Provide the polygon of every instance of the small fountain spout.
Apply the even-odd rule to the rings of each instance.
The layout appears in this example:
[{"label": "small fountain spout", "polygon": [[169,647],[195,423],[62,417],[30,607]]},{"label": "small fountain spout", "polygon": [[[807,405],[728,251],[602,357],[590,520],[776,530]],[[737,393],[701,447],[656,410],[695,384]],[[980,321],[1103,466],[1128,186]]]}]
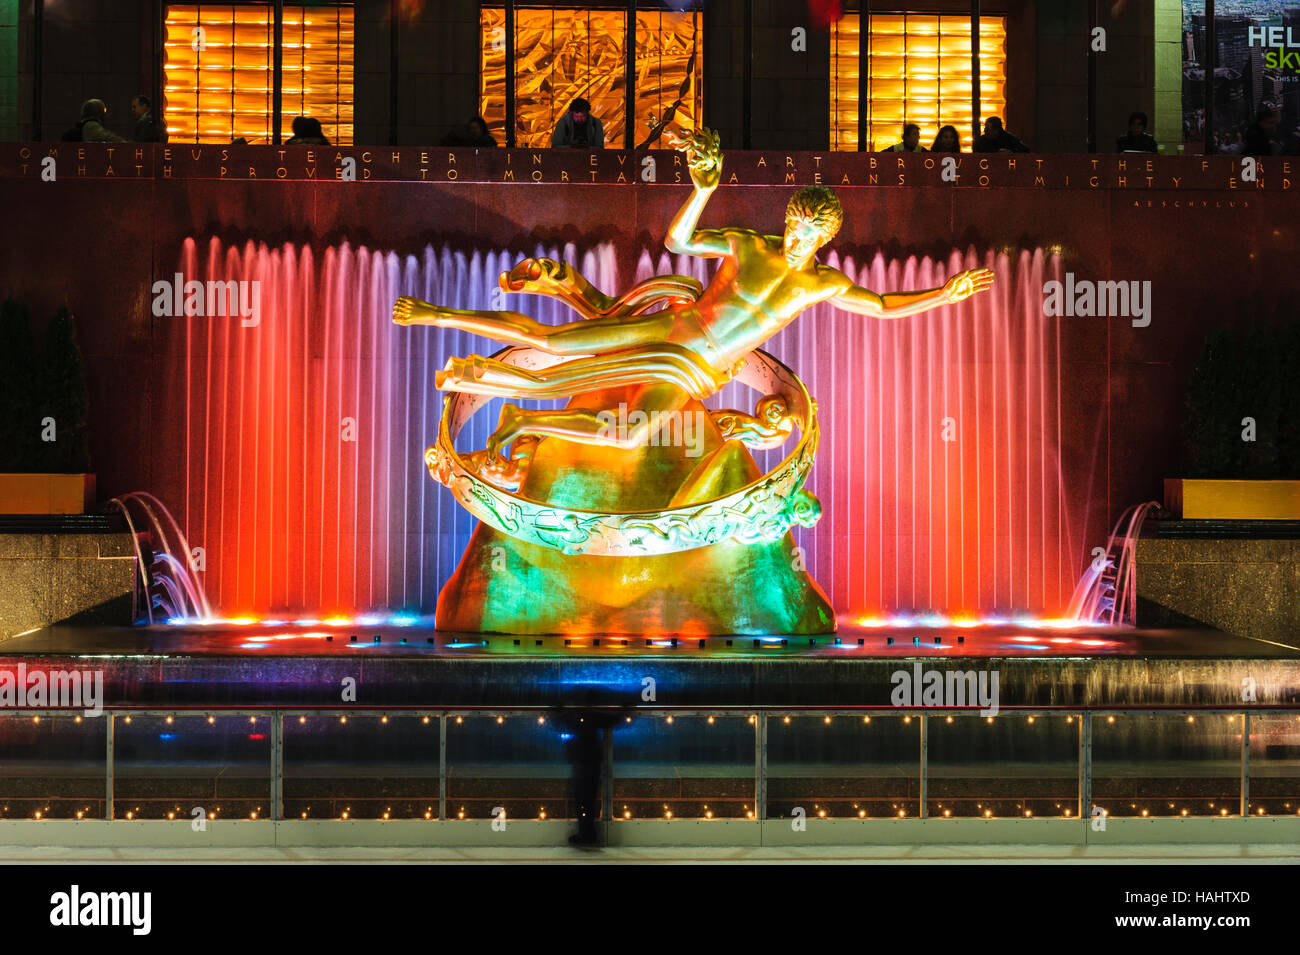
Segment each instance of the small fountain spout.
[{"label": "small fountain spout", "polygon": [[[186,538],[175,519],[162,502],[148,492],[132,492],[109,500],[124,514],[132,538],[137,570],[133,588],[133,619],[150,623],[155,622],[155,609],[162,618],[210,618],[212,612],[192,558],[192,552]],[[140,532],[151,536],[151,558],[147,562],[140,542]]]},{"label": "small fountain spout", "polygon": [[1127,508],[1116,523],[1109,537],[1105,554],[1092,561],[1076,587],[1066,613],[1067,620],[1133,626],[1136,621],[1136,545],[1143,524],[1150,512],[1161,507],[1160,502],[1150,501]]}]

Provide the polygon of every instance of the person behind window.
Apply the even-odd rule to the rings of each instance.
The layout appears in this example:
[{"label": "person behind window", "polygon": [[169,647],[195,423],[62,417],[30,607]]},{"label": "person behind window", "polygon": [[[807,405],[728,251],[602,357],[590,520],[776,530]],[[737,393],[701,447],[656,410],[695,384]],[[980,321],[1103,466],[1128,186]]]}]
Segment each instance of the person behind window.
[{"label": "person behind window", "polygon": [[62,141],[95,142],[126,142],[123,138],[112,132],[104,125],[107,109],[106,105],[101,99],[88,99],[83,105],[80,119],[76,125],[62,135]]},{"label": "person behind window", "polygon": [[1215,138],[1214,151],[1221,154],[1241,155],[1244,147],[1242,132],[1218,134]]},{"label": "person behind window", "polygon": [[310,117],[299,116],[294,119],[292,125],[293,136],[287,141],[285,145],[330,145],[318,120]]},{"label": "person behind window", "polygon": [[151,100],[143,94],[137,94],[131,101],[131,110],[136,120],[133,132],[133,141],[138,142],[166,142],[166,133],[156,124],[151,111]]},{"label": "person behind window", "polygon": [[1257,111],[1255,122],[1246,131],[1241,151],[1241,155],[1256,156],[1268,156],[1281,152],[1281,145],[1273,143],[1273,136],[1280,119],[1280,112],[1270,104],[1262,104]]},{"label": "person behind window", "polygon": [[902,142],[896,144],[886,150],[892,152],[920,152],[927,151],[920,144],[920,130],[918,125],[909,123],[904,126]]},{"label": "person behind window", "polygon": [[957,153],[961,152],[960,136],[953,125],[944,125],[939,130],[930,150],[932,152]]},{"label": "person behind window", "polygon": [[589,102],[581,97],[573,101],[569,109],[560,119],[555,129],[552,140],[552,147],[571,147],[593,149],[604,148],[604,133],[600,120],[592,114]]},{"label": "person behind window", "polygon": [[485,119],[481,115],[470,118],[464,126],[453,129],[442,138],[440,145],[446,147],[493,147],[497,145],[496,140],[489,133]]},{"label": "person behind window", "polygon": [[979,153],[1014,152],[1021,153],[1031,152],[1030,147],[1004,129],[1000,118],[995,116],[990,118],[985,122],[984,132],[975,142],[974,152]]},{"label": "person behind window", "polygon": [[1292,130],[1287,137],[1283,153],[1289,156],[1300,155],[1300,125]]},{"label": "person behind window", "polygon": [[1158,152],[1156,140],[1146,131],[1147,125],[1147,115],[1142,112],[1132,112],[1129,117],[1127,134],[1117,138],[1117,152],[1145,152],[1154,153]]}]

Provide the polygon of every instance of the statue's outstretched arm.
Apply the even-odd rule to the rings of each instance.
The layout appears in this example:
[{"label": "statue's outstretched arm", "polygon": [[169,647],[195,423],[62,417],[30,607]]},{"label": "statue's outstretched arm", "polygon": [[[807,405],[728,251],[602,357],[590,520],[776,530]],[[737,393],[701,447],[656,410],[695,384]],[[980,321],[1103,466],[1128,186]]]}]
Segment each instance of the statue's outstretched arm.
[{"label": "statue's outstretched arm", "polygon": [[975,269],[956,274],[940,288],[916,291],[879,294],[851,283],[829,301],[848,312],[884,319],[902,318],[944,305],[960,301],[991,287],[995,278],[990,269]]},{"label": "statue's outstretched arm", "polygon": [[677,148],[685,153],[694,188],[690,197],[671,221],[664,244],[670,252],[705,257],[720,257],[732,253],[728,236],[721,230],[698,230],[697,225],[704,207],[720,181],[722,156],[716,132],[702,128],[685,136],[670,132],[669,139]]}]

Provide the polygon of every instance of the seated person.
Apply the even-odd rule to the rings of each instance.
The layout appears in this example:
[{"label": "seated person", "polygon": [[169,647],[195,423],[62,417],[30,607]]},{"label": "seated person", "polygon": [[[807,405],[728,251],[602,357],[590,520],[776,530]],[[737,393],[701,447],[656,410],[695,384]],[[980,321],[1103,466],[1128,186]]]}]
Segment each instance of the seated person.
[{"label": "seated person", "polygon": [[1247,129],[1240,153],[1249,156],[1267,156],[1282,152],[1280,144],[1274,145],[1273,138],[1280,119],[1280,111],[1266,103],[1259,107],[1254,123]]},{"label": "seated person", "polygon": [[294,119],[292,123],[293,136],[284,145],[331,145],[325,135],[318,119],[300,116]]},{"label": "seated person", "polygon": [[131,100],[131,111],[136,120],[133,132],[133,140],[137,142],[165,142],[167,137],[164,129],[157,123],[152,115],[150,98],[143,94],[138,94]]},{"label": "seated person", "polygon": [[931,152],[960,153],[961,149],[960,136],[953,125],[944,125],[939,130],[930,150]]},{"label": "seated person", "polygon": [[920,152],[927,151],[920,144],[920,130],[918,125],[909,123],[904,126],[902,142],[896,144],[886,150],[890,152]]},{"label": "seated person", "polygon": [[1031,151],[1030,147],[1004,129],[1000,117],[993,116],[986,121],[983,134],[976,140],[973,151],[977,153],[985,153],[1008,152],[1027,153]]},{"label": "seated person", "polygon": [[443,137],[440,144],[445,147],[493,147],[497,145],[496,140],[489,133],[485,119],[481,116],[476,116],[469,119],[464,126],[453,130]]},{"label": "seated person", "polygon": [[1142,152],[1157,153],[1158,149],[1155,139],[1146,131],[1147,123],[1147,115],[1142,112],[1133,112],[1130,116],[1128,122],[1128,133],[1117,138],[1117,152]]},{"label": "seated person", "polygon": [[569,109],[560,119],[554,131],[552,142],[552,147],[572,147],[590,149],[604,149],[604,133],[600,120],[591,114],[590,103],[582,97],[573,101]]},{"label": "seated person", "polygon": [[106,105],[102,100],[93,98],[84,102],[80,118],[76,126],[62,134],[62,141],[95,142],[110,142],[117,143],[126,141],[122,137],[109,130],[105,124],[107,109]]}]

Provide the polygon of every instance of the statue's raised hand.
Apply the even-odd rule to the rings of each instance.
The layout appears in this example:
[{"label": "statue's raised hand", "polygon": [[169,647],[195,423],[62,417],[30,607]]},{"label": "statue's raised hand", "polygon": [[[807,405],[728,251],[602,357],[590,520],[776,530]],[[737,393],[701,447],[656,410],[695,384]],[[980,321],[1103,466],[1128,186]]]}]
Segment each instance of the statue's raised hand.
[{"label": "statue's raised hand", "polygon": [[702,128],[690,132],[684,135],[675,130],[668,130],[666,137],[672,146],[686,154],[689,169],[692,180],[697,187],[703,189],[714,189],[720,182],[722,163],[722,156],[719,139],[716,131]]},{"label": "statue's raised hand", "polygon": [[407,325],[414,324],[422,302],[418,299],[411,297],[404,296],[397,299],[393,308],[393,323],[400,325]]},{"label": "statue's raised hand", "polygon": [[986,290],[994,284],[994,273],[988,269],[975,269],[958,273],[948,280],[942,288],[949,302],[959,302],[979,292]]}]

